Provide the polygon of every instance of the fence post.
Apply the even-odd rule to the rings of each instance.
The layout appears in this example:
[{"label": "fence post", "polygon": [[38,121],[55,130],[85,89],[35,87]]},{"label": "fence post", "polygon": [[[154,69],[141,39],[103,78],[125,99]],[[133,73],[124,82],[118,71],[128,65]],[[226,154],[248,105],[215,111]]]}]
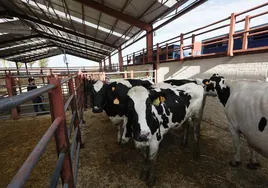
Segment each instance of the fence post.
[{"label": "fence post", "polygon": [[51,111],[52,121],[58,117],[63,117],[62,121],[59,125],[55,133],[55,138],[57,149],[58,157],[61,152],[66,152],[63,165],[61,171],[61,177],[63,184],[68,183],[69,188],[71,188],[75,187],[74,184],[73,175],[72,164],[70,154],[70,145],[68,137],[67,129],[66,124],[66,120],[64,108],[64,102],[62,92],[60,79],[52,75],[47,78],[49,79],[48,80],[49,84],[55,84],[56,86],[57,87],[50,91],[49,92],[50,105]]},{"label": "fence post", "polygon": [[168,44],[167,42],[166,44],[166,60],[170,59],[169,58],[168,53],[169,53]]},{"label": "fence post", "polygon": [[229,37],[228,44],[227,55],[229,56],[233,56],[234,38],[234,35],[233,37],[235,30],[235,21],[236,23],[235,17],[235,13],[232,13],[230,18],[230,22]]},{"label": "fence post", "polygon": [[180,36],[180,60],[181,62],[184,58],[183,51],[183,44],[184,43],[183,39],[184,41],[183,37],[183,33],[181,33]]},{"label": "fence post", "polygon": [[128,75],[127,76],[127,71],[124,71],[124,79],[127,79]]},{"label": "fence post", "polygon": [[[16,95],[16,91],[15,93],[13,86],[14,86],[14,77],[10,75],[6,75],[5,77],[6,87],[9,97]],[[11,113],[12,119],[17,120],[15,119],[19,119],[18,113],[18,109],[17,108],[13,108],[12,110],[11,108]]]},{"label": "fence post", "polygon": [[191,53],[192,57],[196,56],[195,55],[195,44],[194,46],[195,42],[195,34],[192,34],[192,40]]},{"label": "fence post", "polygon": [[[71,106],[72,113],[73,115],[75,111],[76,113],[74,121],[74,126],[75,128],[78,127],[77,140],[77,142],[80,142],[81,147],[83,147],[81,133],[80,127],[79,126],[80,122],[78,114],[77,103],[76,104],[77,100],[77,96],[75,94],[75,89],[73,81],[73,79],[70,79],[68,83],[70,95],[74,94],[73,101],[72,99]],[[77,85],[76,86],[77,88]],[[78,91],[77,92],[78,94]]]},{"label": "fence post", "polygon": [[130,72],[130,76],[132,80],[134,77],[134,73],[132,69]]},{"label": "fence post", "polygon": [[[242,50],[246,50],[248,47],[248,38],[249,32],[245,32],[243,35],[243,37]],[[250,26],[250,17],[249,15],[245,17],[245,22],[244,31],[245,31],[249,30]]]}]

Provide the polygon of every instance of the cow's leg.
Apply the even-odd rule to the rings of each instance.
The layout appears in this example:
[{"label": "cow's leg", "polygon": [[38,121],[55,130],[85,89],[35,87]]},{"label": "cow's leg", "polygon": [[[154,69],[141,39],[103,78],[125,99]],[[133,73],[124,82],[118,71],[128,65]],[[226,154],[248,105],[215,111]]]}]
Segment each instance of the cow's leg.
[{"label": "cow's leg", "polygon": [[146,181],[148,179],[149,171],[149,162],[148,164],[149,158],[148,159],[149,151],[149,147],[141,147],[140,149],[141,153],[143,156],[143,160],[141,169],[139,179],[143,181]]},{"label": "cow's leg", "polygon": [[130,137],[126,136],[127,132],[127,127],[126,127],[128,120],[128,118],[126,117],[124,117],[122,129],[123,129],[122,137],[121,144],[125,144],[128,143],[129,139],[129,138]]},{"label": "cow's leg", "polygon": [[183,123],[183,136],[182,141],[180,147],[181,149],[185,149],[188,144],[188,140],[189,128],[190,127],[188,122],[187,121],[184,125]]},{"label": "cow's leg", "polygon": [[256,168],[260,166],[260,165],[257,160],[256,155],[257,154],[255,150],[250,147],[248,143],[248,145],[250,156],[249,163],[247,165],[248,168],[251,169],[258,169]]},{"label": "cow's leg", "polygon": [[200,149],[199,145],[200,135],[200,126],[202,118],[201,117],[203,116],[197,116],[199,117],[194,117],[191,122],[193,124],[194,132],[194,137],[195,141],[193,155],[194,160],[197,160],[200,156]]},{"label": "cow's leg", "polygon": [[121,143],[121,124],[120,122],[117,126],[118,131],[117,134],[117,142],[120,143]]},{"label": "cow's leg", "polygon": [[229,163],[230,166],[235,167],[239,166],[241,164],[240,159],[240,135],[239,130],[235,129],[234,126],[233,127],[230,123],[229,128],[230,132],[232,137],[234,146],[235,148],[235,152],[234,159],[231,161]]},{"label": "cow's leg", "polygon": [[148,162],[149,170],[148,178],[146,182],[147,186],[150,187],[154,186],[156,181],[155,170],[155,164],[158,151],[159,146],[159,142],[155,139],[154,139],[150,142],[149,149],[149,158]]}]

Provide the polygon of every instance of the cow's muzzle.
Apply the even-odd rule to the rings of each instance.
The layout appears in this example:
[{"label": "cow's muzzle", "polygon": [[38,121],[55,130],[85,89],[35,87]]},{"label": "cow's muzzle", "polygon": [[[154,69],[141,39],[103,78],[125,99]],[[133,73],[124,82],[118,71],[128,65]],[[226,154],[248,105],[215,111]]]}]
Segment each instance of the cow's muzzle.
[{"label": "cow's muzzle", "polygon": [[150,132],[149,134],[149,132],[147,133],[143,133],[138,136],[137,141],[141,142],[145,142],[149,141]]}]

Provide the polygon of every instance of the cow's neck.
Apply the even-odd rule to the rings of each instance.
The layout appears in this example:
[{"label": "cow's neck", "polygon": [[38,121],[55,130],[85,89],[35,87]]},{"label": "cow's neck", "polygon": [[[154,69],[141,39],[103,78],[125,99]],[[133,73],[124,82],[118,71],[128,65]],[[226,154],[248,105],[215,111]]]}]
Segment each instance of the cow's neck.
[{"label": "cow's neck", "polygon": [[218,97],[220,101],[223,105],[224,106],[225,106],[229,98],[230,94],[230,88],[228,85],[226,88],[222,88],[218,87],[216,88],[218,95]]}]

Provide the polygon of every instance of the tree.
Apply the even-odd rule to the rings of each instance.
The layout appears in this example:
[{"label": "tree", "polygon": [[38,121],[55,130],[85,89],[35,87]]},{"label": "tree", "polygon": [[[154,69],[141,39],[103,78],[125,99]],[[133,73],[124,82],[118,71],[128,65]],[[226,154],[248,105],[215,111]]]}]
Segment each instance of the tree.
[{"label": "tree", "polygon": [[41,68],[47,67],[48,65],[48,59],[41,59],[41,61],[40,59],[38,63]]},{"label": "tree", "polygon": [[19,70],[22,66],[24,64],[20,62],[19,62],[17,63],[18,65]]},{"label": "tree", "polygon": [[31,69],[33,65],[33,64],[37,63],[34,61],[32,62],[27,63],[30,65]]}]

